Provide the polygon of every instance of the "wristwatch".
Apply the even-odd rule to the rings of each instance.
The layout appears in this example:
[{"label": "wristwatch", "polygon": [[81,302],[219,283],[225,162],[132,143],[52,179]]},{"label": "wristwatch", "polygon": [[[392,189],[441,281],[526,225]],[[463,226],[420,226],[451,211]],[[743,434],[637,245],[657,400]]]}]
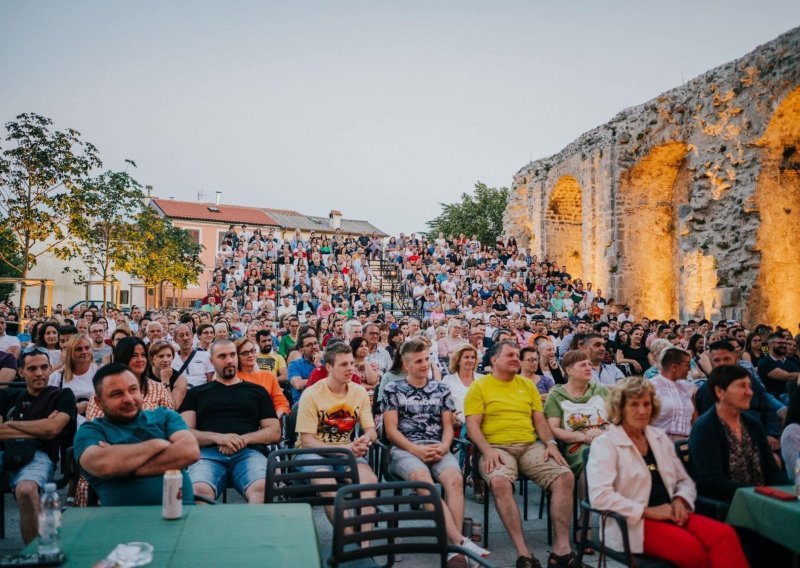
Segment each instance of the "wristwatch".
[{"label": "wristwatch", "polygon": [[557,447],[558,446],[558,442],[554,439],[547,442],[548,446],[549,445],[551,444]]}]

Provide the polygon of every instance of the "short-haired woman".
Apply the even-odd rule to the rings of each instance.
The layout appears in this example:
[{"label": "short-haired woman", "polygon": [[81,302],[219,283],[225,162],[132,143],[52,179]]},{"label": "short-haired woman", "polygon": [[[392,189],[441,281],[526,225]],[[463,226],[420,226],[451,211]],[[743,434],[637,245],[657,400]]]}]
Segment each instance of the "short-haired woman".
[{"label": "short-haired woman", "polygon": [[[673,443],[663,431],[650,425],[659,412],[659,402],[649,381],[640,377],[630,377],[618,382],[611,390],[608,402],[608,417],[612,425],[607,433],[597,438],[592,444],[586,471],[590,501],[594,508],[613,511],[627,517],[630,549],[635,554],[644,554],[662,559],[676,566],[707,566],[711,568],[745,568],[748,564],[735,531],[732,526],[692,513],[697,489],[676,454]],[[615,522],[605,522],[606,543],[613,549],[622,550],[623,546],[621,533]]]},{"label": "short-haired woman", "polygon": [[695,475],[700,493],[712,498],[730,502],[739,487],[787,484],[788,480],[775,462],[764,431],[759,421],[747,414],[753,394],[750,375],[746,369],[737,365],[723,365],[712,370],[708,377],[707,385],[716,405],[707,410],[693,425],[690,437],[689,448]]}]

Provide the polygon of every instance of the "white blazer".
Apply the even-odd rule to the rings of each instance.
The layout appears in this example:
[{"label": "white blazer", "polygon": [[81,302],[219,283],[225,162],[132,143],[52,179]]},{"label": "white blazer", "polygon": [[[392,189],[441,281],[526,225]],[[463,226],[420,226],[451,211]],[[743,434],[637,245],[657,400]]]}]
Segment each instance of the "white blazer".
[{"label": "white blazer", "polygon": [[[643,512],[649,500],[652,482],[651,474],[641,454],[621,426],[611,426],[611,428],[592,442],[586,470],[590,503],[593,508],[613,511],[627,517],[630,549],[635,554],[642,554],[644,529]],[[696,487],[675,452],[674,444],[663,430],[647,425],[645,435],[656,460],[662,480],[671,498],[681,496],[693,509],[696,496]],[[607,520],[605,536],[607,546],[618,551],[623,551],[622,535],[615,520]]]}]

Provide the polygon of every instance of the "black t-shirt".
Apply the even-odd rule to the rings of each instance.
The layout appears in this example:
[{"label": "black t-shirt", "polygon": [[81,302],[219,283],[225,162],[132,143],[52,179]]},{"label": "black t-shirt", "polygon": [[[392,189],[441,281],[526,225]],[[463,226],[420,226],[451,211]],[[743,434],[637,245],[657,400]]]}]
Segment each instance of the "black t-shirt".
[{"label": "black t-shirt", "polygon": [[775,369],[781,369],[787,372],[791,373],[800,371],[800,366],[794,360],[787,358],[780,360],[775,360],[771,355],[765,355],[758,361],[758,375],[762,380],[768,392],[774,395],[779,395],[787,393],[787,381],[772,379],[767,375]]},{"label": "black t-shirt", "polygon": [[643,456],[651,475],[652,484],[648,503],[648,507],[655,507],[663,504],[667,504],[671,502],[669,494],[664,484],[658,469],[658,465],[651,448],[648,448],[647,454]]},{"label": "black t-shirt", "polygon": [[216,380],[189,390],[180,408],[180,412],[196,411],[196,430],[219,433],[233,433],[241,435],[254,432],[260,429],[260,421],[267,418],[277,418],[271,398],[267,391],[259,385],[243,381],[232,385],[227,386]]},{"label": "black t-shirt", "polygon": [[648,356],[649,351],[646,346],[642,345],[638,348],[633,348],[626,345],[622,347],[623,357],[626,359],[631,359],[637,361],[641,367],[642,373],[650,367]]},{"label": "black t-shirt", "polygon": [[15,357],[9,353],[0,350],[0,370],[8,368],[14,370],[16,373],[17,367],[17,361]]},{"label": "black t-shirt", "polygon": [[[70,424],[62,432],[74,432],[74,425],[77,413],[75,397],[73,391],[69,389],[58,389],[54,387],[47,387],[39,396],[34,397],[29,394],[26,388],[8,388],[0,390],[0,414],[5,422],[11,420],[17,421],[36,420],[46,418],[55,410],[67,414],[70,418]],[[56,459],[61,436],[48,440],[40,440],[40,448],[52,458]]]}]

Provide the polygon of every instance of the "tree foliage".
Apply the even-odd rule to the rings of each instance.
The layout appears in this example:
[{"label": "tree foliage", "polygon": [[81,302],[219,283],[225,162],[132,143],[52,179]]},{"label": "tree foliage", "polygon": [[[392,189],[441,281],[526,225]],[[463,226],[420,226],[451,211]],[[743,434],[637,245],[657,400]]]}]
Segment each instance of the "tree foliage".
[{"label": "tree foliage", "polygon": [[[9,259],[10,263],[0,262],[0,277],[10,277],[17,278],[21,276],[21,271],[14,266],[21,266],[22,261],[19,244],[14,236],[9,229],[5,228],[5,222],[0,220],[0,254],[5,258]],[[15,288],[15,284],[0,284],[0,301],[8,299],[13,293]]]},{"label": "tree foliage", "polygon": [[497,238],[503,231],[502,220],[507,201],[508,193],[508,188],[491,188],[480,182],[476,182],[473,194],[462,193],[461,202],[450,204],[440,203],[442,211],[437,217],[427,223],[429,230],[428,235],[429,239],[436,239],[441,232],[448,238],[458,236],[463,233],[469,238],[476,235],[480,242],[487,245],[495,245]]},{"label": "tree foliage", "polygon": [[[102,165],[95,146],[81,140],[79,132],[72,129],[53,131],[51,119],[32,113],[24,113],[5,125],[7,147],[0,152],[0,215],[3,219],[2,229],[10,231],[19,244],[20,250],[19,261],[0,250],[0,261],[18,270],[24,279],[42,255],[53,255],[66,259],[74,254],[73,245],[69,239],[72,222],[83,214],[83,204],[76,196],[76,191],[87,179],[93,169]],[[22,286],[19,305],[24,306],[27,287]]]},{"label": "tree foliage", "polygon": [[142,280],[148,285],[158,285],[166,280],[179,289],[185,289],[188,285],[197,283],[204,266],[200,258],[202,247],[194,243],[188,232],[175,226],[167,219],[161,217],[149,206],[138,212],[132,227],[136,236],[129,243],[129,252],[120,264],[119,268]]},{"label": "tree foliage", "polygon": [[[138,234],[133,222],[144,206],[144,194],[139,183],[126,172],[107,171],[85,183],[76,192],[84,207],[84,214],[73,222],[72,233],[78,244],[78,254],[88,270],[89,277],[81,280],[90,280],[96,277],[103,281],[103,303],[107,298],[107,284],[115,280],[114,273],[124,264],[131,251],[130,242],[137,240]],[[135,163],[128,161],[129,164],[135,167]]]}]

